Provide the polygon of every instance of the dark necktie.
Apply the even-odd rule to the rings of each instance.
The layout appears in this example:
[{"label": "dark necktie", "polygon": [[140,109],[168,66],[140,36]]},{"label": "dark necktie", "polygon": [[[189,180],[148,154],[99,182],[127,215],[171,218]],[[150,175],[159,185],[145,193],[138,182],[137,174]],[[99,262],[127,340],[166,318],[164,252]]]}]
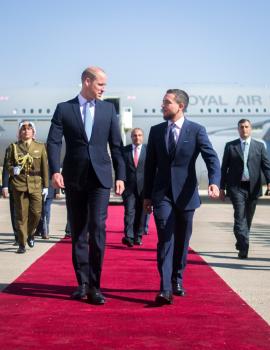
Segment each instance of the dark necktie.
[{"label": "dark necktie", "polygon": [[169,156],[172,161],[173,157],[174,159],[176,146],[175,137],[175,125],[173,122],[170,127],[168,141],[168,150]]}]

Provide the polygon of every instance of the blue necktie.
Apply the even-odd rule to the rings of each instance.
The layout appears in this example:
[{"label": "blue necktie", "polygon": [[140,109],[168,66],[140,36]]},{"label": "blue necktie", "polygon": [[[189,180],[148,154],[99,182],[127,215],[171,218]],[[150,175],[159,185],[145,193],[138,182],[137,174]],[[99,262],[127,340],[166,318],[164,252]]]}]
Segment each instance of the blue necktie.
[{"label": "blue necktie", "polygon": [[171,124],[169,133],[168,142],[168,151],[171,161],[174,157],[175,155],[176,144],[175,139],[175,123]]},{"label": "blue necktie", "polygon": [[93,120],[90,110],[90,106],[94,103],[90,102],[86,102],[85,104],[84,113],[84,125],[86,133],[88,140],[89,141],[91,137],[92,130]]},{"label": "blue necktie", "polygon": [[244,163],[243,177],[245,180],[249,180],[249,170],[247,164],[249,149],[249,145],[245,140],[243,143],[244,148],[243,146]]}]

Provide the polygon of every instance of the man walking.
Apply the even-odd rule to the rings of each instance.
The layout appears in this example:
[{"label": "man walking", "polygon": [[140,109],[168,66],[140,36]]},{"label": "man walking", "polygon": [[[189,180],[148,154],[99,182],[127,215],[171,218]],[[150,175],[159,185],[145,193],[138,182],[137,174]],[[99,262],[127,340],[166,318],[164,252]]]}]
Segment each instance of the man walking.
[{"label": "man walking", "polygon": [[[100,283],[105,244],[105,224],[112,180],[111,158],[108,153],[107,144],[109,144],[116,179],[115,190],[116,194],[121,195],[124,189],[125,167],[122,155],[122,143],[118,121],[113,104],[100,100],[105,89],[107,78],[105,73],[100,67],[89,67],[83,71],[81,78],[82,86],[80,94],[73,99],[63,103],[58,104],[52,120],[47,142],[49,163],[52,176],[52,181],[55,187],[65,188],[67,207],[72,235],[72,254],[73,264],[79,286],[72,296],[75,300],[88,298],[89,303],[100,305],[105,304],[105,299],[100,290]],[[64,160],[62,175],[60,171],[60,155],[63,135],[66,143],[66,152]]]},{"label": "man walking", "polygon": [[192,232],[192,227],[194,212],[200,205],[195,167],[195,162],[200,152],[207,166],[209,181],[208,193],[210,197],[215,198],[219,197],[220,166],[218,158],[209,140],[204,127],[186,119],[184,112],[188,106],[189,98],[185,91],[177,89],[169,89],[163,98],[162,109],[165,122],[152,127],[149,135],[145,165],[144,200],[144,207],[147,212],[151,212],[152,205],[158,236],[157,253],[158,267],[160,278],[160,290],[156,298],[156,303],[160,305],[173,303],[173,295],[184,296],[185,292],[183,285],[183,273],[186,266],[189,242]]},{"label": "man walking", "polygon": [[249,237],[250,229],[255,211],[258,197],[262,195],[262,184],[261,173],[262,171],[266,179],[268,191],[270,188],[270,162],[267,156],[266,150],[262,142],[257,141],[251,138],[252,128],[250,121],[247,119],[241,119],[238,123],[238,130],[240,138],[227,143],[225,146],[221,170],[221,176],[220,197],[224,202],[226,193],[232,202],[234,210],[234,225],[233,229],[236,240],[236,248],[239,252],[238,257],[245,260],[248,256],[249,246]]}]

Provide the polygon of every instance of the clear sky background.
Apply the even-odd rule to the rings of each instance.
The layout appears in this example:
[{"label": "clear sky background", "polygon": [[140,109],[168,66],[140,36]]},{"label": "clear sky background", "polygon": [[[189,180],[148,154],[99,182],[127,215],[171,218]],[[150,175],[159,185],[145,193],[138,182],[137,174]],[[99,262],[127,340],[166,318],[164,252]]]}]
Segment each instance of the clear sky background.
[{"label": "clear sky background", "polygon": [[270,0],[249,1],[245,0],[172,0],[168,1],[148,0],[110,0],[99,1],[81,0],[74,1],[66,0],[0,0],[0,36],[1,40],[0,61],[0,87],[16,87],[31,86],[38,83],[43,86],[72,86],[79,83],[81,71],[89,65],[98,65],[104,68],[109,77],[109,87],[142,86],[181,87],[181,83],[237,83],[247,85],[270,85]]}]

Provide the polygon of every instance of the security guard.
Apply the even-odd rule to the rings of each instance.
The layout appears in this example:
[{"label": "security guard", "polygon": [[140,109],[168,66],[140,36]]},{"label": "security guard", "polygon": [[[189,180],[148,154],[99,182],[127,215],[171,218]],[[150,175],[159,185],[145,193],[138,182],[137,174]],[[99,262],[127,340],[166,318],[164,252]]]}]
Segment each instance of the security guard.
[{"label": "security guard", "polygon": [[11,144],[8,149],[8,157],[7,164],[10,177],[11,188],[13,193],[16,216],[16,225],[18,233],[19,247],[17,251],[20,254],[25,253],[25,247],[26,241],[30,248],[34,247],[34,233],[40,219],[42,208],[42,195],[46,197],[48,193],[48,162],[45,144],[41,143],[35,141],[36,131],[34,123],[26,120],[19,123],[18,138],[18,142]]}]

